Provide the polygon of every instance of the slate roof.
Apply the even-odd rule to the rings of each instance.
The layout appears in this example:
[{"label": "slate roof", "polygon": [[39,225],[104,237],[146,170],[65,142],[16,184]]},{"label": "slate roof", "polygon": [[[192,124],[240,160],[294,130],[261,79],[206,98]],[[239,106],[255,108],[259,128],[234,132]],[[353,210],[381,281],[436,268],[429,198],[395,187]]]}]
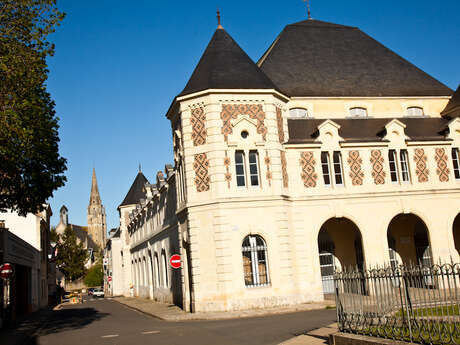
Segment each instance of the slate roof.
[{"label": "slate roof", "polygon": [[140,199],[145,199],[146,197],[146,193],[145,184],[149,182],[140,170],[130,188],[123,201],[119,206],[119,207],[129,205],[133,205],[138,203]]},{"label": "slate roof", "polygon": [[443,111],[440,113],[444,116],[455,117],[460,117],[460,83],[457,89]]},{"label": "slate roof", "polygon": [[193,73],[184,89],[178,96],[181,96],[208,89],[275,89],[275,85],[257,66],[224,29],[218,28],[215,32]]},{"label": "slate roof", "polygon": [[[340,119],[329,119],[340,125],[339,134],[345,141],[382,141],[385,134],[385,125],[393,120],[390,118],[384,118],[372,119],[368,118],[358,119]],[[444,134],[447,128],[448,120],[443,118],[402,118],[396,118],[406,125],[405,133],[410,139],[415,141],[438,140],[446,140]],[[288,119],[288,123],[289,139],[288,144],[294,144],[314,142],[319,134],[317,127],[328,119]]]},{"label": "slate roof", "polygon": [[452,94],[452,90],[355,27],[346,26],[314,20],[307,20],[286,26],[267,51],[258,62],[261,69],[276,85],[280,91],[289,96],[349,96],[447,96]]}]

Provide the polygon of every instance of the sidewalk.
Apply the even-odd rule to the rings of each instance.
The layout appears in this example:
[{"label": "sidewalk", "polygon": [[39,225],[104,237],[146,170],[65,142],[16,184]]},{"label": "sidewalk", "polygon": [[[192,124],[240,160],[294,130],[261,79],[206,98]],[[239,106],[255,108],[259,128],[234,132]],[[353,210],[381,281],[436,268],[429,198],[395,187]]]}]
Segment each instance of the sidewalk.
[{"label": "sidewalk", "polygon": [[321,328],[313,330],[305,334],[297,336],[291,339],[278,345],[320,345],[329,344],[329,335],[338,332],[337,323],[335,323],[328,326]]},{"label": "sidewalk", "polygon": [[335,307],[334,301],[329,301],[301,304],[302,305],[250,310],[227,312],[189,313],[174,305],[156,302],[149,299],[128,297],[113,297],[111,299],[134,309],[150,315],[162,320],[169,321],[204,320],[217,320],[265,316],[270,315],[290,313],[301,311],[324,309],[327,307]]}]

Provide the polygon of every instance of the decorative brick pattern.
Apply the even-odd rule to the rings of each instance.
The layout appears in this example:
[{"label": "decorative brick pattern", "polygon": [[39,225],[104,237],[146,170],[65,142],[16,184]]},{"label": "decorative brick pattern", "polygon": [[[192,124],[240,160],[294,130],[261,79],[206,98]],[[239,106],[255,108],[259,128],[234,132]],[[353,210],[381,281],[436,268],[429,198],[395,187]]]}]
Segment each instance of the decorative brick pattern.
[{"label": "decorative brick pattern", "polygon": [[209,162],[206,153],[202,153],[194,155],[194,163],[193,165],[195,173],[195,183],[197,192],[202,192],[210,190],[210,180],[208,172],[209,166]]},{"label": "decorative brick pattern", "polygon": [[231,185],[232,175],[230,172],[231,160],[229,156],[228,158],[228,154],[226,150],[225,152],[224,165],[226,168],[225,180],[227,181],[228,187],[229,189]]},{"label": "decorative brick pattern", "polygon": [[276,110],[277,125],[278,131],[279,141],[280,143],[284,143],[285,139],[284,131],[283,120],[281,109],[277,107]]},{"label": "decorative brick pattern", "polygon": [[418,182],[422,183],[430,181],[429,180],[429,170],[427,167],[427,157],[425,154],[424,149],[420,148],[418,148],[414,150],[414,161],[416,164],[416,175],[418,179]]},{"label": "decorative brick pattern", "polygon": [[271,186],[272,174],[272,173],[270,169],[271,164],[271,160],[269,156],[268,157],[268,153],[267,149],[265,153],[265,157],[264,161],[266,166],[266,177],[268,181],[269,185],[270,186]]},{"label": "decorative brick pattern", "polygon": [[316,187],[317,183],[318,176],[316,172],[315,173],[315,168],[316,162],[314,158],[313,152],[301,152],[300,157],[300,164],[302,172],[301,177],[305,187],[308,188],[312,188]]},{"label": "decorative brick pattern", "polygon": [[191,108],[191,114],[192,134],[192,138],[194,146],[202,145],[206,143],[207,134],[206,125],[206,116],[204,112],[204,108],[201,106]]},{"label": "decorative brick pattern", "polygon": [[352,181],[352,185],[356,186],[357,185],[361,185],[363,184],[364,174],[361,168],[362,163],[362,159],[359,154],[359,151],[355,150],[351,151],[349,151],[349,156],[347,161],[349,165],[350,169],[350,171],[349,175]]},{"label": "decorative brick pattern", "polygon": [[248,115],[252,119],[257,120],[257,133],[261,134],[264,141],[266,140],[267,128],[264,123],[265,119],[265,113],[263,112],[262,105],[258,104],[223,104],[222,107],[221,118],[223,122],[222,133],[224,136],[226,142],[228,142],[228,135],[232,134],[231,120],[236,119],[238,115]]},{"label": "decorative brick pattern", "polygon": [[281,156],[281,166],[282,170],[283,186],[284,188],[288,188],[288,180],[287,165],[286,156],[284,151],[282,151],[280,152]]},{"label": "decorative brick pattern", "polygon": [[448,167],[448,157],[446,153],[444,148],[436,148],[435,153],[435,160],[437,164],[437,167],[436,172],[439,178],[440,182],[447,182],[449,181],[449,177],[450,171]]},{"label": "decorative brick pattern", "polygon": [[385,184],[385,180],[386,174],[384,170],[384,159],[380,150],[372,150],[371,152],[371,156],[370,161],[372,165],[372,179],[373,177],[375,185]]}]

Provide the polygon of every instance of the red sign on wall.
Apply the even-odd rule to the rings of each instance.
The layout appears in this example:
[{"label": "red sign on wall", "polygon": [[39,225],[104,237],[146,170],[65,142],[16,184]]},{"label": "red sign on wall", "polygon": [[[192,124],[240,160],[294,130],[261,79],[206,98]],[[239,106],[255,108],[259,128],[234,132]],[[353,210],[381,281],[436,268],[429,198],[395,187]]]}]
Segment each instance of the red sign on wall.
[{"label": "red sign on wall", "polygon": [[171,267],[175,268],[176,269],[181,267],[181,260],[180,255],[176,254],[173,254],[170,258],[169,262],[170,262]]},{"label": "red sign on wall", "polygon": [[14,272],[13,267],[11,264],[7,263],[0,265],[0,278],[6,279],[10,279],[13,276]]}]

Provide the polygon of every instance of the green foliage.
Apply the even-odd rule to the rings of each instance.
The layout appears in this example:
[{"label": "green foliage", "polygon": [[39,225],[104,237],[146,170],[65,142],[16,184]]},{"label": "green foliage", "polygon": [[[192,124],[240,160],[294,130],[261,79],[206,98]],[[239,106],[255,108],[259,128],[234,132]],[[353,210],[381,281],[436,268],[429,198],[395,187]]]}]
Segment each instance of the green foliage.
[{"label": "green foliage", "polygon": [[84,276],[85,272],[85,268],[84,266],[87,260],[88,256],[87,250],[84,248],[82,243],[77,243],[77,238],[73,230],[69,227],[67,227],[60,239],[57,246],[58,252],[56,259],[56,265],[66,278],[72,281]]},{"label": "green foliage", "polygon": [[97,264],[95,265],[89,269],[84,279],[84,283],[89,287],[101,286],[103,283],[103,273],[102,264]]},{"label": "green foliage", "polygon": [[56,0],[1,0],[0,5],[0,162],[0,212],[9,209],[23,215],[43,209],[43,203],[52,195],[53,191],[64,185],[66,179],[63,174],[66,169],[66,160],[59,155],[58,119],[55,115],[54,103],[46,89],[47,71],[46,57],[54,54],[54,45],[47,40],[47,36],[53,32],[65,15],[56,9]]}]

